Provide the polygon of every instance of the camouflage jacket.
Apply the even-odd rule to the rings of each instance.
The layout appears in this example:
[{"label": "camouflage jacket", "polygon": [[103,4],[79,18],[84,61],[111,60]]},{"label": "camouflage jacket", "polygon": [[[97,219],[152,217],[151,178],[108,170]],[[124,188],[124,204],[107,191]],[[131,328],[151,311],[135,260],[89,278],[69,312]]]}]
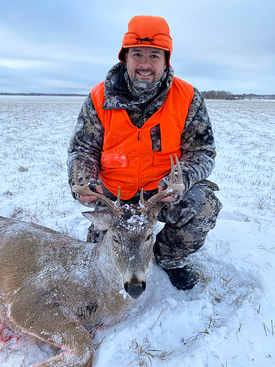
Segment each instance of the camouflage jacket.
[{"label": "camouflage jacket", "polygon": [[[206,179],[211,173],[214,166],[214,159],[216,155],[213,133],[206,107],[203,98],[197,89],[194,87],[194,95],[189,109],[181,139],[182,143],[183,156],[180,161],[184,182],[187,190],[192,187],[195,183]],[[173,80],[173,69],[170,67],[164,74],[161,80],[153,90],[146,90],[142,93],[137,93],[135,86],[130,79],[123,63],[118,63],[108,73],[105,80],[105,98],[104,109],[125,109],[134,125],[140,128],[162,105],[165,101]],[[74,185],[74,178],[73,169],[75,159],[78,163],[78,168],[86,166],[86,180],[91,182],[92,186],[94,187],[101,183],[99,179],[101,153],[104,139],[104,128],[100,121],[96,112],[90,93],[84,102],[79,115],[75,130],[71,139],[68,151],[68,173],[70,186]],[[161,150],[161,143],[160,128],[158,124],[151,131],[152,148],[154,152]],[[166,177],[159,183],[165,187],[164,179],[170,179]],[[112,195],[103,188],[105,193],[112,198]],[[80,183],[82,178],[79,172]]]}]

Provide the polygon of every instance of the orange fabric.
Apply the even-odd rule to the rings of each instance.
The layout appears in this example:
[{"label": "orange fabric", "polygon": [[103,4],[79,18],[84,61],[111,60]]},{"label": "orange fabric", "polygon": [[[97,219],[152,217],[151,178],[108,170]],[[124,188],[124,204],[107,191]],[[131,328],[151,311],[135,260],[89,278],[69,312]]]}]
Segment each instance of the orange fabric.
[{"label": "orange fabric", "polygon": [[[103,149],[101,159],[100,178],[107,189],[117,196],[118,188],[121,187],[121,198],[125,200],[130,199],[139,189],[150,190],[156,189],[161,179],[171,171],[170,154],[174,158],[175,154],[180,158],[182,154],[181,151],[181,136],[190,105],[194,94],[193,87],[189,84],[175,77],[164,105],[139,129],[132,124],[126,110],[112,109],[114,110],[106,110],[102,109],[104,102],[104,81],[91,89],[91,95],[98,115],[105,129]],[[162,151],[153,153],[152,144],[150,133],[151,128],[160,123]]]},{"label": "orange fabric", "polygon": [[173,48],[172,43],[172,39],[170,36],[170,31],[169,27],[167,23],[164,19],[160,17],[150,16],[135,16],[129,21],[128,28],[128,32],[124,36],[122,43],[122,47],[120,51],[118,56],[120,61],[125,62],[125,53],[124,49],[131,47],[148,47],[159,48],[165,50],[169,52],[168,61],[168,66],[170,66],[170,58]]}]

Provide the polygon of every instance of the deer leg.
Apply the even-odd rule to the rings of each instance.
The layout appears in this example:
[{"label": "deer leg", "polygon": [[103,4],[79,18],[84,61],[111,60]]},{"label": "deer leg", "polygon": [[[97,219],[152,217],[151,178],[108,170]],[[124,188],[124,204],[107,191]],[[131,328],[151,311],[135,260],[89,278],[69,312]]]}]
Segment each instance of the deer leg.
[{"label": "deer leg", "polygon": [[51,304],[45,300],[32,299],[28,293],[20,297],[20,296],[11,304],[9,317],[11,322],[17,331],[36,338],[61,348],[62,353],[44,362],[37,364],[31,366],[33,367],[90,367],[93,365],[94,353],[91,336],[78,320],[73,317],[66,309],[62,309],[63,306]]}]

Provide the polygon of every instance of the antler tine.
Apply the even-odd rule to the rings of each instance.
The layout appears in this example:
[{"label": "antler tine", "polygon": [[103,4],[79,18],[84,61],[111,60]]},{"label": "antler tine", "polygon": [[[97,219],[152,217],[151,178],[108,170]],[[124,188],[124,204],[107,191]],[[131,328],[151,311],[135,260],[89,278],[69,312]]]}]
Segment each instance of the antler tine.
[{"label": "antler tine", "polygon": [[119,207],[120,204],[121,198],[121,189],[119,186],[118,191],[118,193],[116,203]]},{"label": "antler tine", "polygon": [[177,155],[175,155],[176,162],[178,174],[178,184],[183,184],[182,173],[181,166],[180,168],[180,163],[178,159]]},{"label": "antler tine", "polygon": [[118,190],[117,199],[114,203],[114,206],[115,210],[118,210],[120,214],[121,212],[121,210],[119,209],[121,201],[121,189],[119,186]]},{"label": "antler tine", "polygon": [[105,196],[96,192],[92,191],[89,187],[89,183],[86,182],[86,179],[85,174],[86,170],[85,165],[82,172],[82,174],[83,186],[80,186],[78,176],[78,172],[77,163],[75,160],[74,167],[74,172],[75,184],[74,186],[73,184],[72,191],[80,195],[87,196],[94,196],[100,201],[104,204],[117,216],[121,213],[121,209],[119,208],[120,200],[120,189],[119,189],[117,202],[115,202],[109,199]]},{"label": "antler tine", "polygon": [[75,159],[74,164],[74,177],[75,185],[79,185],[78,186],[80,185],[78,176],[78,172],[77,163]]},{"label": "antler tine", "polygon": [[179,161],[177,156],[175,154],[176,163],[178,171],[178,184],[175,184],[175,170],[174,163],[172,157],[173,156],[170,156],[171,162],[171,177],[169,182],[165,181],[168,187],[164,190],[160,192],[153,196],[144,203],[148,211],[155,204],[160,201],[166,197],[181,191],[185,190],[185,186],[182,179],[182,174]]},{"label": "antler tine", "polygon": [[173,183],[175,182],[175,168],[172,156],[170,154],[171,168],[171,177],[170,182]]},{"label": "antler tine", "polygon": [[143,187],[140,193],[140,200],[139,201],[141,205],[144,205],[145,204],[144,197],[144,190]]},{"label": "antler tine", "polygon": [[87,185],[86,176],[86,168],[84,165],[82,173],[82,179],[84,186]]},{"label": "antler tine", "polygon": [[143,214],[146,214],[147,212],[146,203],[144,199],[144,192],[143,187],[140,193],[140,198],[139,202],[140,210]]}]

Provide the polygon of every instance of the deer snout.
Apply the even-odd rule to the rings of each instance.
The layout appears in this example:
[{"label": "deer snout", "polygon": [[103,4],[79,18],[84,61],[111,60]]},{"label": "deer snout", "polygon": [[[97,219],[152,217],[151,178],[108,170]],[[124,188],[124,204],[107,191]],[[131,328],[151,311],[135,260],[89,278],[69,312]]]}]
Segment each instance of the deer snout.
[{"label": "deer snout", "polygon": [[124,286],[125,291],[129,294],[131,298],[136,299],[138,299],[145,290],[146,288],[146,282],[142,281],[141,282],[134,280],[125,283]]}]

